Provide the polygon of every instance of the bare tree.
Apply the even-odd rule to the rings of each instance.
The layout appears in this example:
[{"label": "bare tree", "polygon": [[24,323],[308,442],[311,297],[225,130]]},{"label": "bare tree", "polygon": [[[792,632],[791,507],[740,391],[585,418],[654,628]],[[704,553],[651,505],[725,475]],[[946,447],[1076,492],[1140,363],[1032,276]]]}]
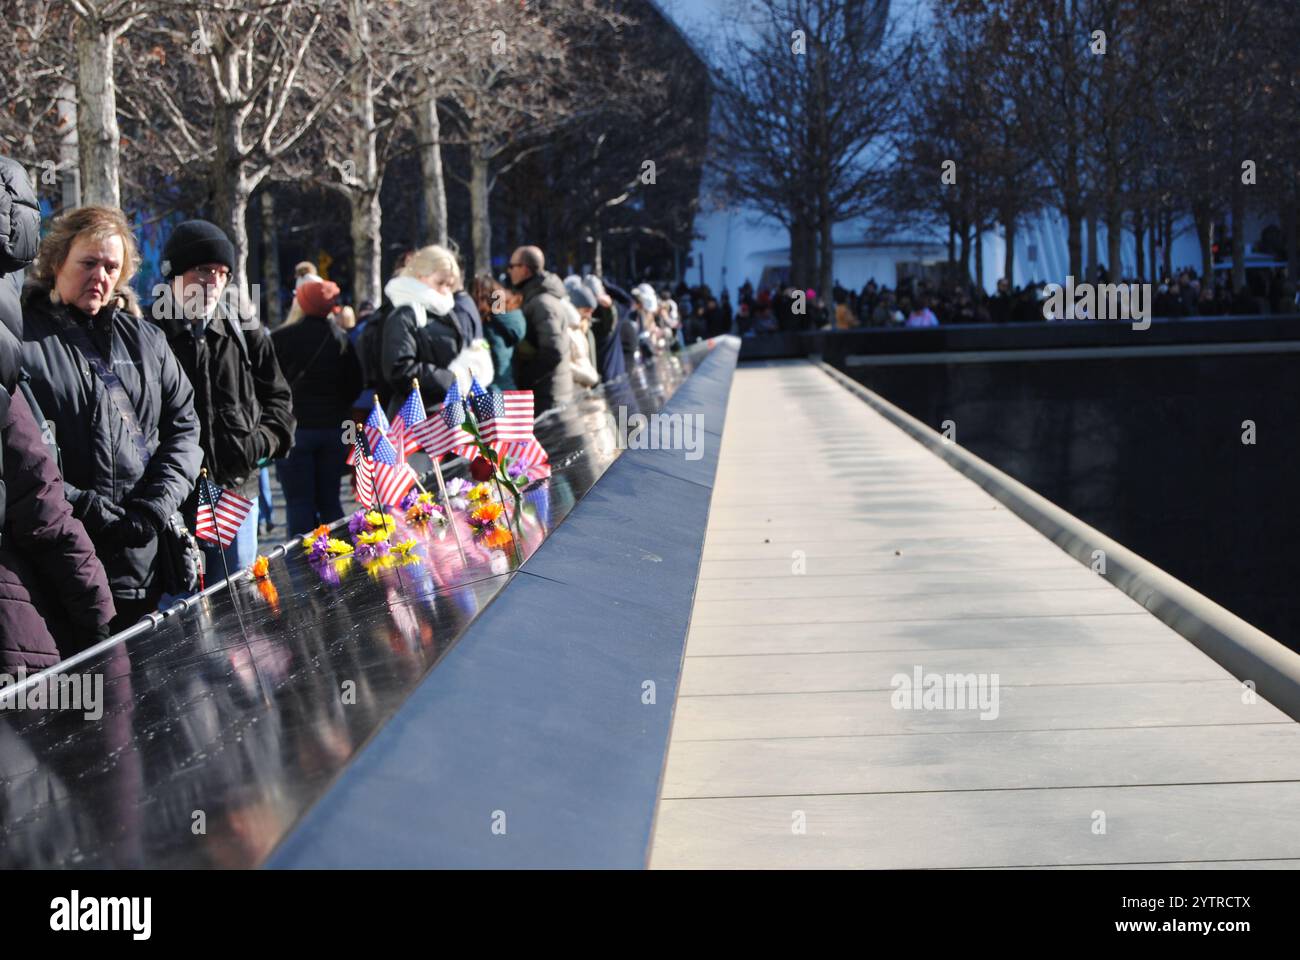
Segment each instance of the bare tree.
[{"label": "bare tree", "polygon": [[723,46],[729,53],[715,75],[719,129],[714,143],[718,166],[731,199],[749,202],[790,229],[792,281],[802,286],[815,281],[826,292],[833,286],[833,225],[868,214],[878,203],[885,188],[890,160],[889,139],[901,115],[900,88],[910,79],[910,44],[898,41],[888,20],[889,3],[878,0],[757,0],[753,32],[731,36]]},{"label": "bare tree", "polygon": [[280,0],[248,0],[228,7],[190,1],[152,23],[139,39],[146,49],[159,48],[180,54],[135,60],[130,97],[135,114],[162,119],[151,148],[166,150],[180,170],[203,164],[216,221],[228,232],[237,250],[232,280],[238,288],[247,291],[248,206],[255,189],[316,129],[319,119],[344,89],[352,64],[324,49],[314,49],[328,12],[338,15],[335,6],[318,3],[285,3]]}]

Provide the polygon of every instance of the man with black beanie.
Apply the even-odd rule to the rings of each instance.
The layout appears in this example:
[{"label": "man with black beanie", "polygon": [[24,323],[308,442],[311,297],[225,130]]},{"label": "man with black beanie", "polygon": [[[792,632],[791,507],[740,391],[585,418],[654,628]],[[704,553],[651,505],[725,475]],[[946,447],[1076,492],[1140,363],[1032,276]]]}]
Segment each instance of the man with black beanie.
[{"label": "man with black beanie", "polygon": [[[225,556],[231,572],[250,566],[257,554],[259,466],[289,453],[295,428],[290,389],[282,373],[269,334],[254,320],[240,320],[240,314],[223,295],[235,262],[234,247],[219,226],[197,219],[177,225],[164,246],[160,265],[168,285],[153,305],[152,313],[194,387],[205,467],[212,482],[252,500],[254,505]],[[221,559],[215,548],[206,546],[210,571],[221,570]],[[197,490],[183,508],[188,520],[193,520],[197,507]]]}]

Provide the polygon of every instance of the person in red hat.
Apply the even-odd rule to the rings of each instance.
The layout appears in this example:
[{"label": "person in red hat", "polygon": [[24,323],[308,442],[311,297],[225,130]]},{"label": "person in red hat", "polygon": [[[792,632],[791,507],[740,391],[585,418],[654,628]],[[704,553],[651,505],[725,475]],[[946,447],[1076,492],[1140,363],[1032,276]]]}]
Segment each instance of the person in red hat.
[{"label": "person in red hat", "polygon": [[292,452],[276,466],[285,497],[288,528],[293,533],[302,533],[344,516],[339,491],[347,453],[340,429],[362,387],[361,368],[349,338],[335,320],[340,288],[333,282],[315,278],[301,284],[294,295],[302,316],[301,321],[278,328],[270,335],[292,393],[293,411],[297,424]]}]

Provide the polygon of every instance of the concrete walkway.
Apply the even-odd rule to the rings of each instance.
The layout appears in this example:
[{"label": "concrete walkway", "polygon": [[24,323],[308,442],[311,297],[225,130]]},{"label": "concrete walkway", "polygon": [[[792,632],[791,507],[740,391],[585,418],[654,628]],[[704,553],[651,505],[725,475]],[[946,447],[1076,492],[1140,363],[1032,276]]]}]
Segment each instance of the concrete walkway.
[{"label": "concrete walkway", "polygon": [[[1299,867],[1300,863],[1300,726],[1265,701],[1244,702],[1242,686],[1212,660],[1121,592],[1065,553],[808,362],[738,369],[733,385],[651,858],[651,867],[854,868],[1077,866]],[[948,686],[904,704],[902,678]]]}]

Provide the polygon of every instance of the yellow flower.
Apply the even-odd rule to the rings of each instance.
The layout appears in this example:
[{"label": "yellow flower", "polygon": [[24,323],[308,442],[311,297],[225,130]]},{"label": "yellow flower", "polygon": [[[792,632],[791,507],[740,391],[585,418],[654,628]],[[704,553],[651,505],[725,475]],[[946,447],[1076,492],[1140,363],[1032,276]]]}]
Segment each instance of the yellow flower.
[{"label": "yellow flower", "polygon": [[377,511],[372,511],[367,514],[365,518],[368,524],[375,530],[382,530],[386,536],[394,531],[395,527],[395,520],[391,515]]},{"label": "yellow flower", "polygon": [[411,539],[392,544],[391,551],[395,555],[403,557],[412,551],[418,543],[415,539]]},{"label": "yellow flower", "polygon": [[331,537],[327,542],[327,553],[335,555],[344,555],[352,552],[352,547],[345,541]]},{"label": "yellow flower", "polygon": [[322,524],[305,536],[302,541],[302,545],[305,550],[310,550],[314,542],[320,537],[328,534],[329,526]]},{"label": "yellow flower", "polygon": [[391,528],[386,529],[380,529],[358,534],[357,539],[358,544],[371,545],[386,541],[391,533]]},{"label": "yellow flower", "polygon": [[486,500],[491,494],[491,487],[486,483],[480,483],[471,489],[467,495],[470,501]]}]

